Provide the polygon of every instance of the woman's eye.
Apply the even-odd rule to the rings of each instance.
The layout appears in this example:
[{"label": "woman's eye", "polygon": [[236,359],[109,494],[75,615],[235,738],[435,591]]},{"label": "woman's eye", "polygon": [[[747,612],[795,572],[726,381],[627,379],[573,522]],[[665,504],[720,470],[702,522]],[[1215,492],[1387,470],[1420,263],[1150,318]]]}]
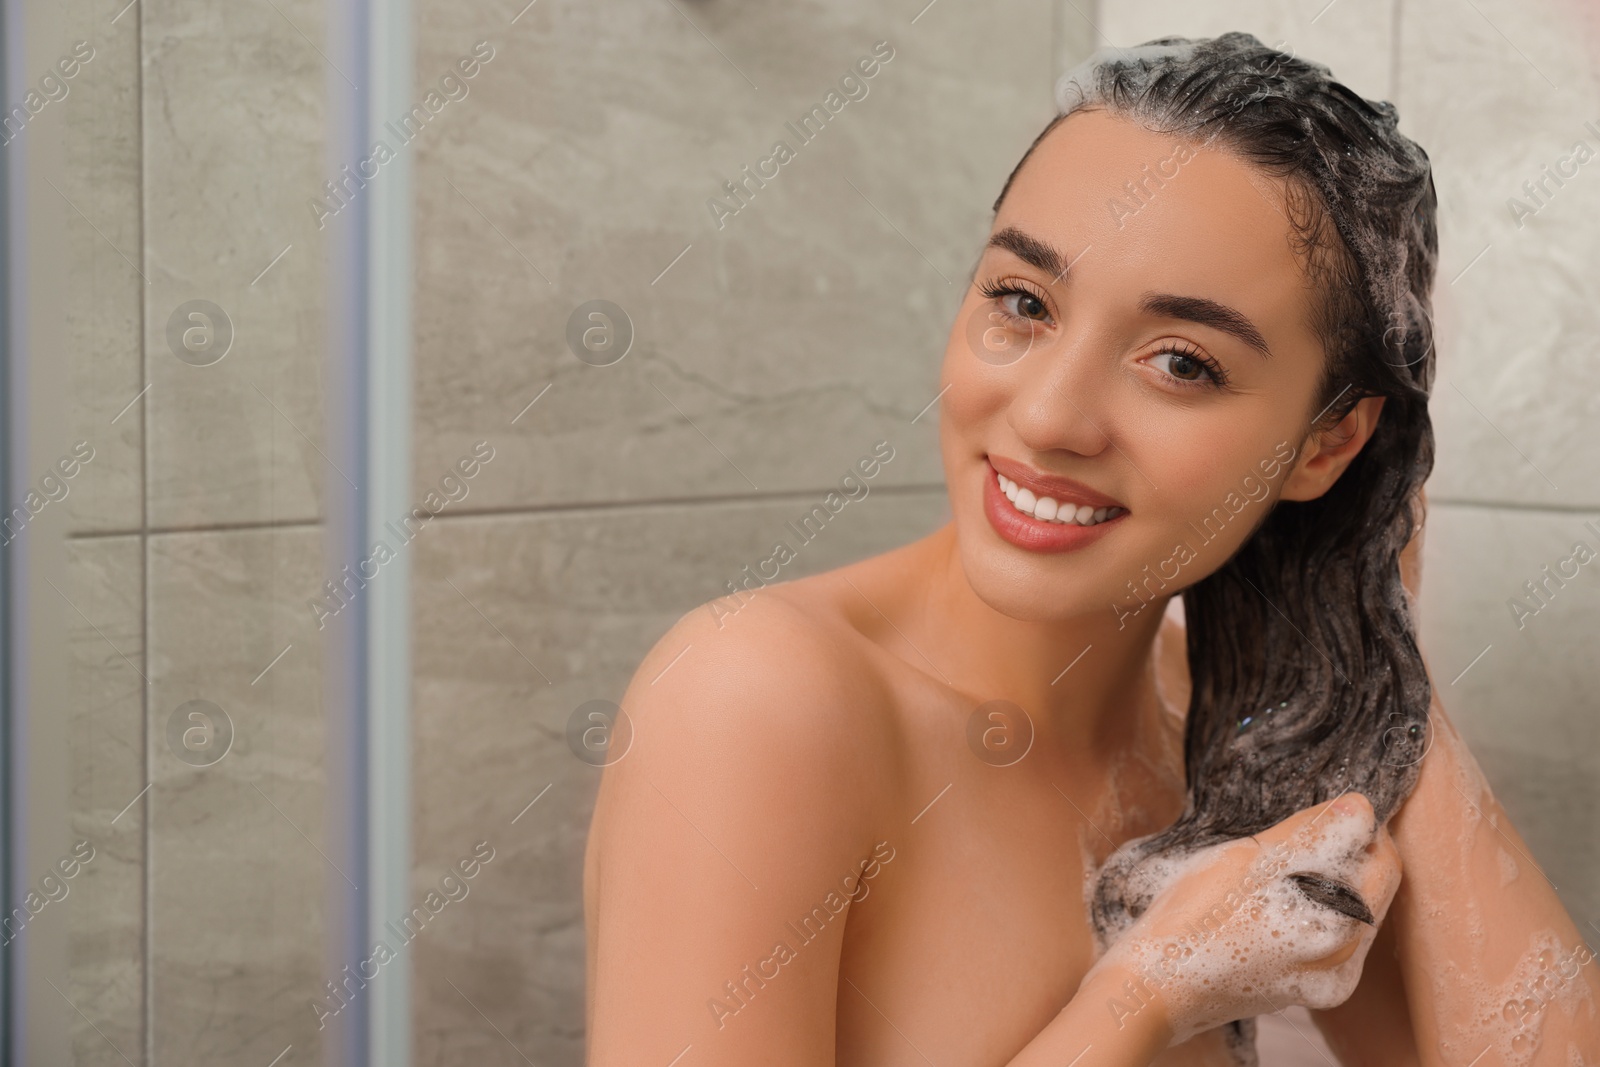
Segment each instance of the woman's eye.
[{"label": "woman's eye", "polygon": [[979,290],[985,297],[996,302],[999,313],[1014,321],[1041,322],[1050,322],[1049,307],[1041,296],[1015,282],[993,282],[979,286]]},{"label": "woman's eye", "polygon": [[1218,381],[1218,377],[1204,361],[1194,355],[1177,351],[1165,351],[1152,356],[1150,361],[1174,378],[1186,382],[1202,383]]},{"label": "woman's eye", "polygon": [[1048,310],[1039,298],[1025,291],[1013,291],[1002,299],[1002,305],[1009,312],[1019,317],[1040,321],[1048,319]]}]

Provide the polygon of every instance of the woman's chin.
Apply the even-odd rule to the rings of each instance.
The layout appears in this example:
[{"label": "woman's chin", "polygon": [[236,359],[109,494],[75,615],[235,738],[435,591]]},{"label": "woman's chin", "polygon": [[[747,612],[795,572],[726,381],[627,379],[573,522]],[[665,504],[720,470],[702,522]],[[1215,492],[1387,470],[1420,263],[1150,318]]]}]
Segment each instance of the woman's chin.
[{"label": "woman's chin", "polygon": [[1103,611],[1108,619],[1114,618],[1107,601],[1097,600],[1084,584],[1062,573],[1045,573],[1045,569],[1029,561],[1006,558],[1005,546],[980,545],[975,547],[964,544],[961,549],[963,566],[969,584],[977,597],[995,611],[1016,620],[1035,623],[1062,622]]}]

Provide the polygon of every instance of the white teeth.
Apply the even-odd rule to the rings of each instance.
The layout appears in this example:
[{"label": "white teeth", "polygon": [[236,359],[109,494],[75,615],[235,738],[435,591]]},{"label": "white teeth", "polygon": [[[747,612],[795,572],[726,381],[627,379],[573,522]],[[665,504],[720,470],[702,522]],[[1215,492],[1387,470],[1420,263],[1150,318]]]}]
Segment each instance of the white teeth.
[{"label": "white teeth", "polygon": [[1075,505],[1070,502],[1060,502],[1050,497],[1036,497],[1034,493],[997,472],[998,484],[1007,498],[1018,511],[1038,520],[1058,524],[1089,526],[1120,516],[1127,510],[1119,507],[1092,507],[1088,505]]}]

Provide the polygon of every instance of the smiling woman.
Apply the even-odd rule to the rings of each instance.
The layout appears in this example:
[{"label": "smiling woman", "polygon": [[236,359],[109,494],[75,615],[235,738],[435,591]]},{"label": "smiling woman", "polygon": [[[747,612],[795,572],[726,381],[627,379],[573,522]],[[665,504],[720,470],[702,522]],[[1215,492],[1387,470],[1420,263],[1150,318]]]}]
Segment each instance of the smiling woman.
[{"label": "smiling woman", "polygon": [[[1546,986],[1552,1001],[1497,1028],[1505,979],[1571,956],[1582,940],[1548,885],[1475,860],[1486,833],[1515,835],[1444,716],[1418,651],[1400,558],[1421,524],[1421,484],[1430,469],[1434,191],[1426,154],[1396,131],[1393,105],[1360,99],[1321,66],[1234,34],[1103,51],[1057,86],[1060,110],[1009,178],[944,352],[939,435],[952,521],[926,539],[833,572],[775,585],[723,634],[692,611],[649,653],[623,700],[637,727],[629,757],[605,767],[586,857],[590,1062],[600,1067],[692,1057],[697,1064],[1255,1064],[1254,1017],[1289,1004],[1305,1005],[1346,1063],[1454,1064],[1467,1041],[1500,1048],[1503,1062],[1542,1067],[1600,1054],[1594,970]],[[786,970],[785,987],[714,1029],[689,1023],[705,1001],[872,841],[895,840],[897,862]],[[995,707],[1015,708],[1029,743],[1022,758],[984,759]],[[1492,912],[1506,932],[1477,956],[1451,941]],[[1142,190],[1138,211],[1107,212],[1107,200]],[[1175,158],[1186,144],[1181,180],[1149,163]],[[1180,593],[1188,630],[1163,620]],[[696,658],[662,673],[690,645]]]}]

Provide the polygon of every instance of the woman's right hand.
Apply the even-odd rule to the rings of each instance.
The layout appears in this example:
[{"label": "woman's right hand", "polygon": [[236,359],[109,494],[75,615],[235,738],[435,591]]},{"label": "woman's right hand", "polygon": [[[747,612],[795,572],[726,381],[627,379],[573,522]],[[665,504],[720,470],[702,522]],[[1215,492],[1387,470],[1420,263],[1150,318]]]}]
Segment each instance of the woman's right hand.
[{"label": "woman's right hand", "polygon": [[[1085,975],[1082,989],[1093,979],[1103,989],[1114,974],[1126,999],[1112,1005],[1113,1014],[1161,1013],[1175,1045],[1205,1030],[1295,1004],[1324,1010],[1342,1003],[1355,989],[1365,957],[1401,881],[1400,856],[1386,828],[1376,826],[1369,801],[1350,792],[1336,801],[1300,811],[1256,836],[1210,846],[1173,862],[1147,864],[1143,876],[1154,879],[1152,903]],[[1373,921],[1359,919],[1364,903]]]}]

